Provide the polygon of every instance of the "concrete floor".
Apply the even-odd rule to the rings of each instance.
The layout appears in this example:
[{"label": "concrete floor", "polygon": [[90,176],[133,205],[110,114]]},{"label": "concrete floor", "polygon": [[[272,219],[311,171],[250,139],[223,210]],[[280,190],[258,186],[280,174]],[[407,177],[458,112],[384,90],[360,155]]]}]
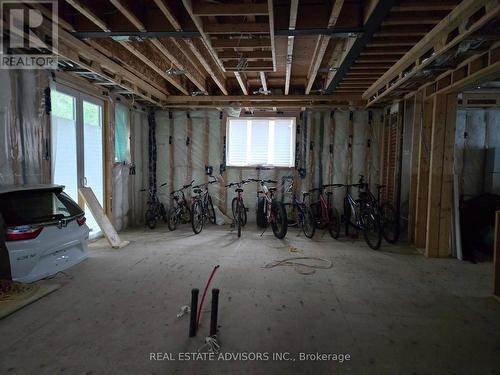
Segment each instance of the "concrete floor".
[{"label": "concrete floor", "polygon": [[[122,238],[133,242],[125,249],[111,250],[103,239],[91,245],[89,259],[55,279],[64,284],[62,288],[0,322],[0,374],[11,374],[347,374],[494,374],[500,372],[500,303],[491,297],[492,271],[491,262],[473,265],[455,260],[427,259],[410,248],[384,244],[381,251],[372,251],[360,240],[333,240],[320,231],[312,242],[292,228],[284,241],[274,238],[270,230],[262,237],[253,227],[245,229],[240,240],[227,227],[209,227],[196,236],[186,226],[174,232],[161,228],[153,231],[140,229],[123,233]],[[179,361],[178,352],[196,352],[209,328],[209,312],[203,315],[201,331],[195,339],[188,339],[188,316],[176,319],[180,306],[189,303],[191,287],[202,289],[214,264],[221,265],[212,285],[221,289],[220,312],[220,342],[224,353],[291,352],[296,361]],[[291,267],[263,269],[265,263],[293,256],[316,256],[331,259],[333,268],[302,276]],[[348,353],[351,359],[342,363],[330,361],[299,361],[299,352]],[[150,361],[150,352],[174,353],[175,361]],[[299,252],[290,252],[289,246],[296,247]]]}]

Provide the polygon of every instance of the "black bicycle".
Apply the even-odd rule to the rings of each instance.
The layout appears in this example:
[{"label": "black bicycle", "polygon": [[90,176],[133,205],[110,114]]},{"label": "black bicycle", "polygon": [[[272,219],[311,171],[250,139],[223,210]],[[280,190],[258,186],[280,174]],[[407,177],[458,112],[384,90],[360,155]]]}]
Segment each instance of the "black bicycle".
[{"label": "black bicycle", "polygon": [[310,206],[306,201],[307,196],[309,196],[310,192],[302,192],[302,200],[298,199],[296,194],[293,191],[293,181],[285,192],[293,194],[291,206],[292,206],[292,212],[296,218],[296,222],[288,223],[289,226],[297,226],[301,228],[304,234],[307,238],[311,238],[314,236],[316,227],[314,214]]},{"label": "black bicycle", "polygon": [[212,199],[208,191],[208,187],[210,184],[217,183],[217,179],[213,176],[211,176],[212,180],[206,183],[194,186],[193,187],[193,192],[196,195],[192,197],[191,214],[191,222],[193,231],[196,235],[201,232],[206,222],[209,221],[213,224],[215,224],[216,220],[215,212],[213,204]]},{"label": "black bicycle", "polygon": [[376,250],[380,247],[382,238],[382,232],[380,224],[380,219],[377,206],[371,201],[361,194],[359,198],[355,200],[350,193],[350,188],[355,187],[362,190],[366,184],[361,184],[356,184],[343,185],[346,189],[346,194],[344,198],[344,214],[343,218],[345,226],[345,232],[347,237],[349,233],[349,227],[351,226],[363,232],[364,238],[369,247]]},{"label": "black bicycle", "polygon": [[184,191],[192,186],[194,180],[192,180],[190,184],[185,185],[181,188],[177,190],[172,191],[170,194],[173,199],[173,205],[170,209],[168,213],[168,227],[171,231],[175,230],[179,223],[189,223],[191,220],[191,211],[185,196]]},{"label": "black bicycle", "polygon": [[381,204],[381,190],[386,187],[384,185],[376,184],[377,192],[377,197],[374,196],[370,190],[368,184],[364,182],[364,176],[360,174],[359,184],[364,184],[364,191],[360,193],[360,198],[368,200],[372,205],[376,206],[379,213],[380,222],[383,238],[389,243],[395,243],[398,241],[400,234],[400,226],[397,212],[393,205],[389,202],[385,202]]},{"label": "black bicycle", "polygon": [[[147,226],[151,229],[155,228],[158,220],[163,219],[166,223],[168,219],[166,210],[163,204],[159,199],[154,189],[150,187],[148,190],[148,198],[147,205],[148,207],[145,213],[145,222]],[[147,189],[140,189],[141,192],[145,192]],[[166,183],[164,183],[159,186],[162,187],[166,185]]]},{"label": "black bicycle", "polygon": [[241,237],[241,231],[242,227],[246,225],[247,221],[247,211],[243,201],[243,191],[242,186],[251,181],[247,180],[243,180],[239,182],[235,182],[225,185],[225,187],[231,187],[236,186],[235,193],[236,191],[236,197],[234,197],[231,204],[232,210],[233,220],[233,224],[237,231],[238,237]]},{"label": "black bicycle", "polygon": [[257,192],[259,196],[257,214],[257,222],[264,224],[266,229],[270,224],[274,234],[279,239],[285,238],[288,227],[288,221],[285,207],[283,203],[274,198],[274,194],[278,188],[274,187],[267,187],[265,183],[271,183],[275,184],[278,182],[273,180],[251,179],[247,179],[250,181],[259,182],[261,190]]}]

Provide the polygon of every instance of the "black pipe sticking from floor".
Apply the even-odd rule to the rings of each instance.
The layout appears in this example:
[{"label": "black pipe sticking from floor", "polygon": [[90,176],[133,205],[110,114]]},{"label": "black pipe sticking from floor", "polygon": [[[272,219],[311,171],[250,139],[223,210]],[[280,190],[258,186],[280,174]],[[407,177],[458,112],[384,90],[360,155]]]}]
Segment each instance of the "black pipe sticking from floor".
[{"label": "black pipe sticking from floor", "polygon": [[212,293],[211,312],[210,335],[211,336],[213,336],[217,334],[217,326],[218,312],[219,290],[219,289],[214,288],[216,289],[212,289]]},{"label": "black pipe sticking from floor", "polygon": [[191,301],[190,320],[189,333],[189,337],[192,337],[196,336],[196,324],[197,318],[198,302],[198,298],[199,290],[197,289],[192,289],[191,294]]}]

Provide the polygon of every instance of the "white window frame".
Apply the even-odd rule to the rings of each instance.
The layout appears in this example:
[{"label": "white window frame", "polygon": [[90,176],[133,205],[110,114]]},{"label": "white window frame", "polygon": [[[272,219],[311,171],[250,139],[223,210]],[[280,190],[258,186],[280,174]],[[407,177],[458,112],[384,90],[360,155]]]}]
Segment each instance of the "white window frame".
[{"label": "white window frame", "polygon": [[[262,166],[282,168],[291,168],[295,167],[296,123],[296,117],[228,117],[226,124],[226,165],[229,167],[253,167]],[[250,160],[250,156],[252,140],[252,136],[251,122],[254,120],[269,120],[268,135],[269,142],[268,145],[268,163],[260,164],[251,163],[239,164],[232,164],[229,158],[230,152],[230,120],[246,120],[247,124],[246,131],[247,131],[246,144],[246,161]],[[286,165],[278,165],[274,163],[275,131],[275,120],[292,120],[292,129],[290,149],[290,163]]]}]

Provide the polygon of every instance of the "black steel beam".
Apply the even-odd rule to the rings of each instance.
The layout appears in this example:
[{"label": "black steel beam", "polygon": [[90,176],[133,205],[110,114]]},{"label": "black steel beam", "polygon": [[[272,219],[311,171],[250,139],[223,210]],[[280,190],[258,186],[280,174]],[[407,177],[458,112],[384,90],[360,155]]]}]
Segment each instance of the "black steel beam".
[{"label": "black steel beam", "polygon": [[329,94],[333,93],[337,86],[343,79],[346,74],[379,28],[381,24],[397,1],[398,0],[379,0],[363,27],[364,33],[359,37],[356,40],[339,67],[338,68],[334,77],[326,89],[324,93]]},{"label": "black steel beam", "polygon": [[[72,35],[80,39],[93,38],[108,38],[112,37],[119,38],[124,38],[128,37],[145,39],[148,38],[161,38],[165,37],[174,38],[197,38],[202,36],[198,31],[148,31],[144,32],[138,31],[111,32],[101,31],[86,31],[84,32],[73,32]],[[325,35],[334,38],[361,37],[364,31],[359,28],[343,28],[341,29],[298,29],[292,30],[284,29],[275,31],[275,36],[294,36],[317,35]]]}]

